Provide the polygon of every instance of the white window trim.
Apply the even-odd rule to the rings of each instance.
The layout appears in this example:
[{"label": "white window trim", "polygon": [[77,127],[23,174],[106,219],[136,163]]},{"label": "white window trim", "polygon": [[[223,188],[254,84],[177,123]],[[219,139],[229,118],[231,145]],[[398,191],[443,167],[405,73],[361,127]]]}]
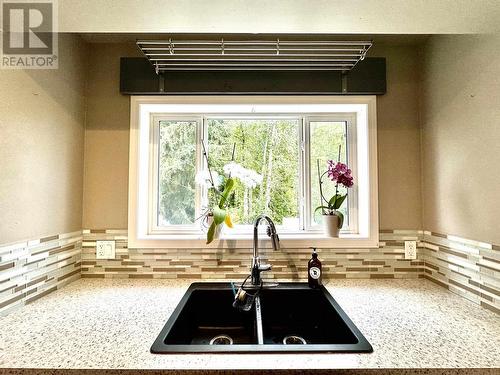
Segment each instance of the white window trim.
[{"label": "white window trim", "polygon": [[[283,105],[281,113],[314,114],[310,117],[321,117],[321,113],[356,113],[357,141],[356,157],[358,162],[357,179],[359,206],[363,208],[358,211],[359,233],[355,234],[344,233],[338,238],[326,238],[320,233],[309,232],[280,235],[282,249],[314,246],[322,248],[365,248],[378,247],[378,188],[377,167],[376,96],[239,96],[235,97],[219,96],[131,96],[129,172],[128,248],[201,248],[210,247],[233,248],[252,248],[252,235],[228,234],[220,240],[206,246],[204,234],[191,232],[164,234],[152,234],[148,226],[151,203],[148,192],[151,173],[149,159],[153,151],[149,145],[151,138],[151,115],[161,113],[227,113],[227,106],[231,106],[234,113],[269,113],[266,107],[272,106],[275,112]],[[261,247],[270,247],[266,236],[261,236]],[[308,220],[308,214],[303,217]]]}]

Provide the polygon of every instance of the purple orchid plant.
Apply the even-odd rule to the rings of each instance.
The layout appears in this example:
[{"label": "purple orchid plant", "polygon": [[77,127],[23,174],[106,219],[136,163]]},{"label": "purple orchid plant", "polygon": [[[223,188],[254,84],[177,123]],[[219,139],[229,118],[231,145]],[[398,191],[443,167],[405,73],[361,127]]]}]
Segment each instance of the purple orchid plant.
[{"label": "purple orchid plant", "polygon": [[[347,197],[347,193],[343,195],[339,193],[339,186],[343,186],[348,189],[352,187],[354,183],[351,169],[349,169],[347,165],[341,162],[335,162],[332,160],[328,160],[327,165],[327,170],[321,174],[320,171],[319,160],[317,160],[321,205],[316,208],[315,211],[322,210],[322,215],[335,215],[339,217],[339,222],[338,227],[341,228],[343,224],[344,218],[343,214],[339,211],[338,211]],[[322,187],[325,174],[335,185],[335,194],[329,199],[325,198]],[[339,160],[340,158],[340,146],[339,148]]]}]

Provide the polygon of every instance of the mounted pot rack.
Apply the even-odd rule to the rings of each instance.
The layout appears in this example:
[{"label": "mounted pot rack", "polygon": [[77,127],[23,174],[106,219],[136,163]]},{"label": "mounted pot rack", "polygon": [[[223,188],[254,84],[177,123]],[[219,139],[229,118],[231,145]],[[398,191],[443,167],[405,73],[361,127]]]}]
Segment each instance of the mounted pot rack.
[{"label": "mounted pot rack", "polygon": [[226,40],[222,38],[215,40],[140,40],[136,42],[138,47],[153,66],[157,74],[169,71],[185,71],[271,70],[289,71],[294,70],[320,70],[349,72],[357,63],[365,58],[367,52],[372,45],[372,41],[350,41],[298,40],[294,41],[277,39],[273,40]]}]

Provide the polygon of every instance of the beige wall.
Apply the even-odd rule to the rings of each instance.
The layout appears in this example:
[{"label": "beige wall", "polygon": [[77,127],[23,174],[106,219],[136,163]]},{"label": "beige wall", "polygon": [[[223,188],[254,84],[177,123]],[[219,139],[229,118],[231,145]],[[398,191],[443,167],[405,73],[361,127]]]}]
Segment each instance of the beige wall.
[{"label": "beige wall", "polygon": [[82,212],[83,149],[85,100],[84,96],[86,64],[85,46],[77,36],[59,36],[59,70],[0,70],[0,244],[61,233],[80,229]]},{"label": "beige wall", "polygon": [[135,44],[101,44],[97,43],[91,45],[89,55],[87,116],[85,138],[85,163],[83,228],[127,228],[128,192],[128,160],[130,113],[129,96],[120,95],[119,89],[120,57],[127,56],[139,56]]},{"label": "beige wall", "polygon": [[377,97],[377,117],[379,192],[379,213],[381,229],[422,229],[420,157],[420,133],[418,107],[419,64],[418,47],[413,45],[389,46],[382,45],[374,48],[370,56],[379,56],[386,57],[387,69],[387,94]]},{"label": "beige wall", "polygon": [[[137,52],[135,45],[121,44],[96,44],[91,45],[89,70],[87,127],[85,141],[85,168],[83,228],[127,228],[129,113],[129,97],[119,95],[119,56],[135,56]],[[381,228],[402,229],[421,229],[420,170],[420,141],[418,121],[418,81],[417,54],[412,46],[382,47],[372,52],[372,56],[387,56],[388,84],[388,93],[378,98],[379,155],[380,223]]]},{"label": "beige wall", "polygon": [[500,35],[492,36],[432,37],[425,49],[423,69],[421,122],[423,131],[424,226],[428,230],[500,244],[499,220],[500,216],[500,58],[498,51],[500,44]]}]

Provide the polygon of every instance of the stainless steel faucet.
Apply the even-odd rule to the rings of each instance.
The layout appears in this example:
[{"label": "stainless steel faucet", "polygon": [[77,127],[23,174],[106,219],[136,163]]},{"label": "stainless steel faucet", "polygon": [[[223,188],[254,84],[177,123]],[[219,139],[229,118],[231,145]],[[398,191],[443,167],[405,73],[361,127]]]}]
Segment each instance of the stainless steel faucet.
[{"label": "stainless steel faucet", "polygon": [[269,270],[273,267],[269,264],[260,264],[260,260],[258,252],[258,227],[260,223],[263,219],[267,221],[268,225],[267,231],[267,235],[271,238],[271,242],[272,246],[275,251],[279,249],[279,238],[274,224],[270,217],[262,214],[255,219],[254,225],[253,248],[253,254],[251,270],[251,281],[252,285],[260,285],[261,281],[260,273]]}]

